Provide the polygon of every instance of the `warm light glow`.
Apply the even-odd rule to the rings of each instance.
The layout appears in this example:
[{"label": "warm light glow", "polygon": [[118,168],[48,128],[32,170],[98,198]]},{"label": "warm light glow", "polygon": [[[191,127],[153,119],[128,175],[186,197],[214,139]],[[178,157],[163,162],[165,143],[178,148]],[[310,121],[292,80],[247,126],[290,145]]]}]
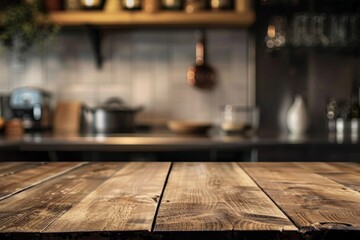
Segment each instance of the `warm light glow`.
[{"label": "warm light glow", "polygon": [[194,67],[189,67],[187,74],[188,85],[189,84],[193,86],[195,85],[195,71]]},{"label": "warm light glow", "polygon": [[215,8],[219,8],[220,6],[220,0],[212,0],[212,7]]},{"label": "warm light glow", "polygon": [[267,33],[269,37],[273,38],[274,36],[275,38],[276,30],[274,25],[269,25],[268,27],[268,31],[267,32],[269,33]]},{"label": "warm light glow", "polygon": [[165,4],[168,5],[172,6],[173,5],[175,4],[175,0],[165,0]]},{"label": "warm light glow", "polygon": [[87,6],[93,6],[95,4],[95,0],[85,0],[84,4]]},{"label": "warm light glow", "polygon": [[195,78],[195,74],[194,71],[189,71],[188,76],[189,79],[194,79]]},{"label": "warm light glow", "polygon": [[129,8],[134,8],[135,6],[135,0],[127,0],[126,3],[126,7]]}]

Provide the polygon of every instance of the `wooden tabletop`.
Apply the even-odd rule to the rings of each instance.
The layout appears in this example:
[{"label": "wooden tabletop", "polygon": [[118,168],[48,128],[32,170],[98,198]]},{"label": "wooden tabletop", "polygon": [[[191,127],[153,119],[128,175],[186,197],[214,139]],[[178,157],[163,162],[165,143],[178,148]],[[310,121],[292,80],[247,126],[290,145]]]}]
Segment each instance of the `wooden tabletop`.
[{"label": "wooden tabletop", "polygon": [[136,240],[147,239],[161,240],[170,239],[238,239],[295,239],[360,239],[360,164],[354,163],[212,163],[123,162],[91,163],[83,162],[17,163],[0,163],[0,239],[132,239]]}]

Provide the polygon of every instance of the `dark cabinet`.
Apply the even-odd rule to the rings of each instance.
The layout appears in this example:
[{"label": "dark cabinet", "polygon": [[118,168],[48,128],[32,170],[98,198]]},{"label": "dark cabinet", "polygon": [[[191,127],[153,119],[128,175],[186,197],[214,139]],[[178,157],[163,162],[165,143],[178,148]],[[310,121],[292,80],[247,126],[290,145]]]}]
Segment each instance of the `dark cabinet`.
[{"label": "dark cabinet", "polygon": [[343,145],[326,144],[322,145],[287,145],[279,146],[263,147],[258,149],[258,161],[267,162],[344,162],[342,161],[351,162],[360,162],[360,149],[355,145]]}]

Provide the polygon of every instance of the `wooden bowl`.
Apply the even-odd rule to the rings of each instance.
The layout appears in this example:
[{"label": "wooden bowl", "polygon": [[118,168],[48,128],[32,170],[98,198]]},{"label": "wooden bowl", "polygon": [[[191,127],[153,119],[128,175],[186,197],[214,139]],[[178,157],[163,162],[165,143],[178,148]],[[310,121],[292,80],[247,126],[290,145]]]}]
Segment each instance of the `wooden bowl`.
[{"label": "wooden bowl", "polygon": [[188,121],[172,120],[167,122],[167,126],[172,132],[182,134],[205,134],[212,126],[213,125],[209,122],[202,122]]}]

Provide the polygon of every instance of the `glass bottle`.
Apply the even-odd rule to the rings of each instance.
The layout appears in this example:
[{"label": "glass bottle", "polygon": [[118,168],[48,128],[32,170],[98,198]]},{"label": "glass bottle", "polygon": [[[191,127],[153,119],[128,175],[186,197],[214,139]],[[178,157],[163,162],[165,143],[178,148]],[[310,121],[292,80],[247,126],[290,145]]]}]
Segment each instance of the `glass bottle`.
[{"label": "glass bottle", "polygon": [[354,71],[351,90],[351,106],[349,119],[355,118],[359,118],[360,116],[359,96],[359,89],[360,83],[359,85],[358,75],[357,71]]}]

